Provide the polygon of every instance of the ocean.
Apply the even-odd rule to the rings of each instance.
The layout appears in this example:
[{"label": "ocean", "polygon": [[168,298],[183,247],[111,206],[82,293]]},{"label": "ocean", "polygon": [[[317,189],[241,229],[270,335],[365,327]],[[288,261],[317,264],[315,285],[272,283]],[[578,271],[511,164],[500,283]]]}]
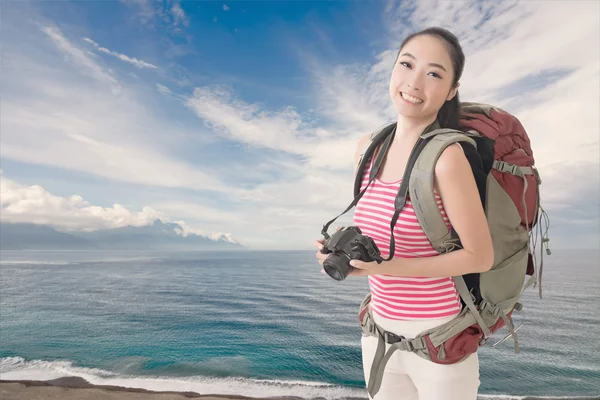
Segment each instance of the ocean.
[{"label": "ocean", "polygon": [[[321,273],[312,251],[156,252],[32,251],[1,251],[0,256],[0,380],[45,380],[77,375],[95,384],[115,385],[158,390],[193,391],[204,394],[234,394],[250,396],[293,396],[328,399],[367,398],[362,370],[357,309],[368,289],[366,278],[350,278],[340,283]],[[544,259],[543,299],[538,299],[537,288],[528,290],[523,297],[524,308],[514,319],[523,325],[519,332],[521,354],[515,354],[511,338],[494,349],[490,343],[480,349],[481,399],[519,399],[526,396],[570,398],[600,396],[600,252],[555,250]],[[504,329],[493,338],[504,336]]]}]

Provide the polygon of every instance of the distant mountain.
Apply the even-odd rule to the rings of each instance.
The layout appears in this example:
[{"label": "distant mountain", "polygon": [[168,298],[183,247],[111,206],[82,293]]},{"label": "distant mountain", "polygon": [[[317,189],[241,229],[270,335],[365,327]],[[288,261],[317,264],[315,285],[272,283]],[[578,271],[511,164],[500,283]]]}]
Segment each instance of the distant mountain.
[{"label": "distant mountain", "polygon": [[0,249],[7,250],[40,250],[59,249],[66,250],[93,249],[97,247],[85,238],[78,237],[71,234],[58,232],[54,228],[47,226],[24,223],[9,224],[11,223],[0,223]]},{"label": "distant mountain", "polygon": [[174,223],[164,223],[157,219],[153,225],[138,227],[129,226],[120,228],[102,230],[91,232],[72,232],[66,233],[60,232],[51,227],[32,224],[12,224],[4,223],[0,224],[0,249],[103,249],[126,250],[196,250],[243,249],[243,246],[225,235],[220,235],[215,239],[203,236],[192,234],[185,237],[176,232],[182,230],[181,225]]},{"label": "distant mountain", "polygon": [[243,248],[240,244],[234,241],[230,241],[225,238],[220,238],[216,240],[203,236],[191,234],[186,237],[182,236],[176,232],[183,229],[178,223],[164,223],[157,219],[152,225],[137,227],[132,226],[88,232],[77,233],[78,236],[94,242],[103,248],[125,249],[130,250],[155,249],[185,249],[189,250],[198,249],[202,249]]}]

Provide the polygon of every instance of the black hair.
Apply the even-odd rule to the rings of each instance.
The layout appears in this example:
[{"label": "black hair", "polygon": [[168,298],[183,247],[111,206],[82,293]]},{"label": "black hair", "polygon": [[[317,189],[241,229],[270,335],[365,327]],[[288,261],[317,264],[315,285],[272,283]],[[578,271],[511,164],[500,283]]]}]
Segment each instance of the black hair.
[{"label": "black hair", "polygon": [[[400,52],[407,42],[416,36],[427,35],[438,37],[445,42],[452,62],[454,73],[452,88],[456,86],[463,73],[465,58],[462,48],[457,37],[452,33],[444,28],[436,27],[430,27],[418,32],[413,33],[404,39],[397,54],[396,61],[400,54]],[[438,113],[438,120],[442,128],[459,129],[461,111],[458,90],[456,94],[451,100],[445,102]]]}]

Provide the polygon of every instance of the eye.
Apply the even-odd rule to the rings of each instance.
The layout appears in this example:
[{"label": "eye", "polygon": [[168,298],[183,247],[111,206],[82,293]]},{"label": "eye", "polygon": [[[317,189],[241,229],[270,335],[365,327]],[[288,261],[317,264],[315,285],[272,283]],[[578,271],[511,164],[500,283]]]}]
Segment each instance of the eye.
[{"label": "eye", "polygon": [[430,74],[435,77],[441,79],[441,76],[435,72],[431,72]]},{"label": "eye", "polygon": [[408,62],[404,61],[403,61],[398,64],[400,64],[408,68],[412,67],[411,66]]}]

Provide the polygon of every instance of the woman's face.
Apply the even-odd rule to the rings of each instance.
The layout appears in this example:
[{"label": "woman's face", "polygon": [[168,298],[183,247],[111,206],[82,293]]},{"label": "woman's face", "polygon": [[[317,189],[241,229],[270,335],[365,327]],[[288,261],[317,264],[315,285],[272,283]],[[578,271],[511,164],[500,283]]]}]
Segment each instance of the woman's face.
[{"label": "woman's face", "polygon": [[389,93],[399,115],[413,119],[427,119],[436,115],[446,100],[452,99],[456,93],[458,85],[453,89],[452,85],[454,74],[451,59],[446,46],[442,39],[428,35],[420,35],[411,39],[401,50],[393,70],[389,87]]}]

